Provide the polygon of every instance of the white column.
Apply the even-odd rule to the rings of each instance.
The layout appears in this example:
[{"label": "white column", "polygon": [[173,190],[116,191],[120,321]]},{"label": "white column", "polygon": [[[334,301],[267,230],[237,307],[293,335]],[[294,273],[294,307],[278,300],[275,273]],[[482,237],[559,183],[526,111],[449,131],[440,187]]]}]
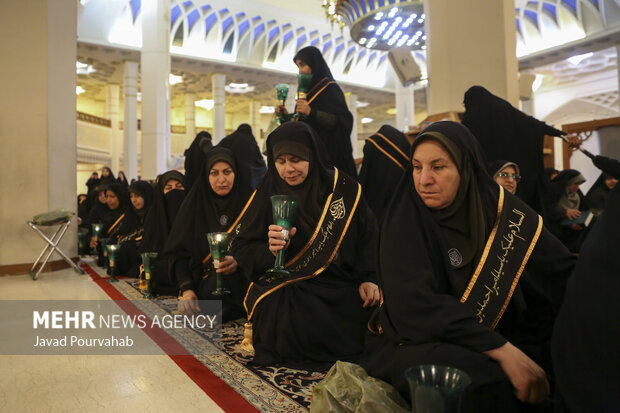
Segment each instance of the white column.
[{"label": "white column", "polygon": [[226,74],[214,73],[212,76],[212,88],[214,104],[213,113],[213,143],[216,144],[220,142],[225,136],[225,90]]},{"label": "white column", "polygon": [[119,124],[119,111],[120,106],[119,102],[120,98],[120,88],[118,84],[108,84],[108,117],[111,121],[110,144],[110,148],[111,162],[110,167],[116,175],[120,169],[121,171],[120,160]]},{"label": "white column", "polygon": [[414,84],[404,87],[396,77],[395,82],[395,90],[396,120],[396,128],[404,132],[408,131],[410,126],[414,126]]},{"label": "white column", "polygon": [[141,80],[142,102],[141,106],[142,156],[142,179],[154,179],[157,175],[166,171],[170,140],[170,98],[169,84],[170,62],[169,48],[170,30],[170,0],[150,0],[142,3],[142,37],[143,43],[141,57]]},{"label": "white column", "polygon": [[357,95],[350,93],[348,96],[347,103],[349,110],[353,116],[353,125],[350,137],[352,146],[353,158],[359,158],[358,143],[358,126],[357,103]]},{"label": "white column", "polygon": [[185,122],[186,130],[184,146],[187,149],[191,144],[196,135],[195,114],[195,93],[185,93]]},{"label": "white column", "polygon": [[138,63],[133,61],[125,61],[124,66],[124,115],[123,144],[123,169],[127,178],[130,180],[138,177],[138,156],[137,133],[137,107]]},{"label": "white column", "polygon": [[260,132],[261,128],[260,117],[261,117],[260,110],[261,106],[261,102],[253,100],[250,105],[250,120],[253,133],[258,142],[261,138]]}]

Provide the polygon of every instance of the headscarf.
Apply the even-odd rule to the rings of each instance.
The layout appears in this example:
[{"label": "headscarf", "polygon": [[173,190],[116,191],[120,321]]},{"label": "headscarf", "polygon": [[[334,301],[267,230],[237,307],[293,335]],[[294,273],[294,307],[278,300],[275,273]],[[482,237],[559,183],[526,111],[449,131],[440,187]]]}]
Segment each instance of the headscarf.
[{"label": "headscarf", "polygon": [[[268,169],[258,188],[251,207],[246,214],[247,218],[233,247],[240,246],[253,242],[265,240],[267,228],[273,223],[270,197],[274,195],[289,195],[297,198],[297,209],[296,218],[293,226],[297,228],[297,232],[287,249],[287,254],[292,255],[303,248],[311,236],[321,215],[323,203],[328,195],[333,183],[334,169],[328,166],[322,148],[317,142],[317,137],[313,129],[303,122],[288,122],[278,127],[268,136],[267,145]],[[280,176],[275,165],[274,146],[281,144],[287,145],[292,143],[309,148],[311,153],[311,159],[307,176],[303,183],[296,186],[290,186]]]},{"label": "headscarf", "polygon": [[551,181],[552,185],[552,189],[550,193],[553,194],[555,199],[552,199],[552,203],[564,209],[575,209],[579,210],[582,195],[579,191],[572,193],[569,190],[570,186],[575,183],[582,183],[586,181],[579,171],[572,169],[568,169],[561,172]]},{"label": "headscarf", "polygon": [[104,184],[108,185],[119,182],[115,179],[115,177],[110,168],[106,166],[104,166],[101,171],[106,170],[107,170],[109,174],[107,177],[103,177],[103,171],[100,178],[100,184]]},{"label": "headscarf", "polygon": [[144,207],[140,210],[134,210],[136,214],[140,217],[140,220],[144,222],[146,216],[152,204],[153,198],[153,190],[152,186],[149,182],[145,181],[136,181],[129,186],[129,194],[133,193],[143,198],[144,200]]},{"label": "headscarf", "polygon": [[[450,340],[457,331],[452,331],[452,325],[465,323],[471,336],[470,344],[472,348],[489,349],[505,344],[505,339],[493,331],[479,324],[473,313],[456,298],[462,295],[471,273],[466,273],[470,265],[461,269],[453,267],[449,259],[449,241],[456,240],[457,246],[462,248],[460,237],[471,236],[473,248],[464,253],[473,257],[472,265],[481,253],[481,248],[492,229],[495,221],[500,187],[489,176],[486,168],[487,162],[476,139],[464,125],[449,121],[435,122],[422,131],[412,148],[412,154],[421,142],[430,139],[440,141],[453,158],[461,176],[461,183],[454,202],[444,210],[434,211],[427,208],[415,189],[410,164],[396,191],[381,232],[379,256],[379,265],[384,302],[378,316],[384,332],[390,340],[398,342],[429,343],[440,337]],[[514,196],[506,191],[504,195],[508,198]],[[463,212],[456,211],[458,205],[462,207]],[[521,208],[532,211],[522,203]]]},{"label": "headscarf", "polygon": [[[187,194],[174,221],[164,248],[166,254],[172,257],[171,265],[179,258],[190,258],[190,271],[195,274],[202,264],[202,260],[209,254],[209,247],[206,234],[210,232],[218,232],[227,231],[241,211],[251,193],[249,173],[248,169],[239,163],[236,157],[230,150],[217,146],[207,152],[203,168],[192,188]],[[234,184],[229,194],[224,197],[218,197],[209,184],[207,166],[211,166],[219,160],[228,160],[235,173]],[[223,223],[222,215],[227,217],[226,223]]]},{"label": "headscarf", "polygon": [[228,136],[222,139],[218,146],[230,149],[238,158],[241,163],[247,164],[250,170],[252,178],[252,187],[256,188],[266,171],[266,165],[255,138],[253,136],[251,127],[247,124],[241,124],[235,132]]},{"label": "headscarf", "polygon": [[190,147],[186,149],[184,153],[185,157],[185,161],[184,165],[185,169],[185,182],[184,186],[188,192],[193,185],[199,178],[202,172],[203,165],[207,151],[213,147],[211,135],[205,131],[201,131],[196,136]]},{"label": "headscarf", "polygon": [[312,70],[312,86],[316,85],[321,79],[326,78],[329,80],[334,80],[333,76],[319,49],[313,46],[307,46],[307,47],[300,49],[293,58],[294,63],[295,61],[300,60],[307,64]]},{"label": "headscarf", "polygon": [[144,234],[142,242],[140,246],[140,252],[157,252],[162,255],[165,243],[178,211],[186,195],[186,190],[174,189],[165,194],[163,192],[166,183],[171,179],[175,179],[182,183],[184,182],[184,175],[175,170],[172,170],[158,176],[153,191],[153,204],[146,217],[144,224]]},{"label": "headscarf", "polygon": [[511,166],[515,169],[516,174],[520,176],[520,170],[518,165],[514,162],[503,160],[497,160],[489,163],[489,173],[492,177],[495,180],[504,169]]},{"label": "headscarf", "polygon": [[106,191],[111,191],[116,195],[119,201],[119,207],[114,210],[110,210],[103,219],[103,224],[106,231],[124,214],[124,218],[114,232],[117,235],[126,235],[138,227],[138,219],[135,213],[134,213],[127,189],[119,183],[115,183],[108,185]]}]

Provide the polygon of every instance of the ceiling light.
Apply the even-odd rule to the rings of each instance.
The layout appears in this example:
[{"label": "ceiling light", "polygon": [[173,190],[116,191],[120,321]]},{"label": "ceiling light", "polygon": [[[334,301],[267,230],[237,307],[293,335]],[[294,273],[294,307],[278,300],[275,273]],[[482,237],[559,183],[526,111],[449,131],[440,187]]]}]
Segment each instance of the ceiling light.
[{"label": "ceiling light", "polygon": [[589,58],[594,54],[591,52],[583,54],[574,56],[573,56],[567,59],[567,60],[571,65],[576,66],[584,60]]},{"label": "ceiling light", "polygon": [[86,63],[82,63],[78,61],[76,61],[76,74],[81,75],[88,75],[97,71],[94,69],[92,65]]},{"label": "ceiling light", "polygon": [[424,19],[420,18],[419,20],[418,18],[418,23],[423,23],[424,21]]},{"label": "ceiling light", "polygon": [[371,31],[375,30],[375,26],[373,25],[369,25],[368,28],[369,31]]},{"label": "ceiling light", "polygon": [[236,83],[232,82],[228,85],[233,88],[247,88],[249,86],[248,83]]},{"label": "ceiling light", "polygon": [[362,125],[363,124],[367,124],[373,122],[374,120],[373,118],[365,117],[364,116],[361,120]]},{"label": "ceiling light", "polygon": [[261,106],[260,110],[259,108],[259,113],[262,114],[271,114],[275,113],[275,107],[273,106]]},{"label": "ceiling light", "polygon": [[169,83],[170,85],[174,85],[182,82],[183,81],[182,76],[175,75],[171,73],[169,75]]},{"label": "ceiling light", "polygon": [[366,102],[358,100],[356,102],[356,107],[359,108],[363,108],[369,106],[369,102]]},{"label": "ceiling light", "polygon": [[195,101],[194,105],[205,109],[209,111],[214,108],[214,100],[212,99],[201,99],[203,100]]},{"label": "ceiling light", "polygon": [[367,39],[365,38],[361,38],[359,41],[360,44],[363,45],[366,43]]},{"label": "ceiling light", "polygon": [[383,16],[383,12],[380,12],[375,15],[375,20],[380,20]]},{"label": "ceiling light", "polygon": [[76,95],[79,95],[85,92],[84,88],[83,87],[78,85],[77,87],[76,85]]},{"label": "ceiling light", "polygon": [[229,93],[240,94],[242,94],[254,91],[255,87],[254,86],[250,86],[246,83],[229,83],[231,84],[225,86],[225,91]]}]

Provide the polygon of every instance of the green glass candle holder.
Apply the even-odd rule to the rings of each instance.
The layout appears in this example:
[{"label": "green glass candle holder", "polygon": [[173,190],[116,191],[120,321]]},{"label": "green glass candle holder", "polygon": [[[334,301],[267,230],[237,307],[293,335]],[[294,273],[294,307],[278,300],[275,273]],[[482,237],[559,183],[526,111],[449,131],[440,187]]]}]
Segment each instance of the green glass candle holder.
[{"label": "green glass candle holder", "polygon": [[110,244],[106,247],[108,254],[109,262],[110,278],[109,282],[119,282],[116,278],[116,255],[119,249],[120,249],[120,245],[116,244]]},{"label": "green glass candle holder", "polygon": [[[99,223],[95,223],[91,225],[92,229],[92,234],[95,240],[98,241],[100,236],[103,229],[103,225]],[[97,250],[93,248],[91,250],[91,254],[93,255],[97,255]]]},{"label": "green glass candle holder", "polygon": [[[215,270],[219,269],[220,262],[225,256],[228,244],[228,233],[224,232],[217,232],[213,233],[208,233],[207,237]],[[216,272],[216,289],[211,293],[214,295],[223,295],[230,294],[230,291],[223,287],[222,278],[223,274]]]},{"label": "green glass candle holder", "polygon": [[[298,84],[297,99],[307,99],[307,94],[311,88],[312,80],[312,75],[307,74],[303,74],[299,73],[301,74],[297,74]],[[294,117],[301,120],[306,120],[307,116],[298,112],[294,116]]]},{"label": "green glass candle holder", "polygon": [[144,270],[144,278],[146,282],[146,293],[145,298],[149,299],[155,297],[152,286],[152,279],[151,274],[155,269],[156,263],[156,259],[158,256],[158,252],[147,252],[141,254],[142,261]]},{"label": "green glass candle holder", "polygon": [[99,266],[107,269],[109,265],[109,259],[108,255],[107,246],[108,245],[113,243],[113,240],[110,238],[101,238],[99,243],[100,243],[102,253],[100,259],[97,263]]},{"label": "green glass candle holder", "polygon": [[[288,242],[290,238],[290,231],[296,218],[297,201],[295,198],[287,195],[275,195],[271,197],[273,217],[274,224],[283,227],[284,241]],[[267,271],[269,281],[273,279],[290,275],[290,274],[284,267],[284,249],[277,251],[274,267]]]},{"label": "green glass candle holder", "polygon": [[84,228],[81,228],[78,232],[78,252],[80,255],[85,254],[86,250],[87,252],[86,247],[88,239],[88,230]]},{"label": "green glass candle holder", "polygon": [[[276,90],[277,98],[279,102],[280,107],[284,107],[286,100],[288,96],[289,88],[288,84],[284,83],[280,83],[275,86]],[[281,111],[278,118],[279,123],[282,124],[290,120],[286,113],[283,111]]]},{"label": "green glass candle holder", "polygon": [[452,367],[437,365],[419,365],[408,368],[405,372],[405,376],[409,384],[411,395],[412,413],[457,413],[460,408],[460,399],[462,395],[471,382],[469,375],[463,371]]}]

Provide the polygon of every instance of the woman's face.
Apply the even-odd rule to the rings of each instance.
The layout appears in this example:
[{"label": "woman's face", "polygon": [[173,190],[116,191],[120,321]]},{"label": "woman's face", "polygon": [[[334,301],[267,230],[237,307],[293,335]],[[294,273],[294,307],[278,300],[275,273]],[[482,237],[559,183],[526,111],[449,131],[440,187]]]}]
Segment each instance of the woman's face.
[{"label": "woman's face", "polygon": [[115,193],[109,190],[107,191],[106,192],[106,201],[109,209],[111,210],[115,210],[119,207],[120,203],[119,199],[118,198]]},{"label": "woman's face", "polygon": [[570,185],[569,186],[568,188],[570,193],[576,193],[579,189],[579,185],[580,187],[581,183],[574,183]]},{"label": "woman's face", "polygon": [[312,73],[312,71],[311,67],[301,60],[299,59],[298,58],[295,62],[298,68],[299,68],[299,72],[300,74],[304,74],[311,75]]},{"label": "woman's face", "polygon": [[215,193],[220,196],[225,196],[229,194],[232,189],[234,182],[235,174],[233,169],[229,163],[222,161],[217,161],[211,168],[209,172],[209,184]]},{"label": "woman's face", "polygon": [[426,206],[431,209],[439,210],[447,207],[454,201],[460,184],[460,176],[457,168],[450,155],[439,142],[432,140],[428,140],[419,144],[416,148],[412,159],[414,185],[417,192]]},{"label": "woman's face", "polygon": [[163,193],[166,194],[171,191],[175,189],[185,190],[183,189],[185,189],[182,183],[179,181],[175,179],[169,179],[166,183],[163,190]]},{"label": "woman's face", "polygon": [[507,190],[513,194],[516,192],[518,180],[521,178],[517,174],[515,168],[512,166],[508,166],[500,171],[500,172],[495,179],[496,182]]},{"label": "woman's face", "polygon": [[131,191],[130,196],[130,197],[132,204],[135,209],[139,211],[143,209],[144,207],[144,202],[145,202],[143,197]]},{"label": "woman's face", "polygon": [[309,162],[289,154],[284,154],[275,159],[275,165],[279,175],[289,186],[297,186],[304,182],[308,174],[309,168]]},{"label": "woman's face", "polygon": [[102,169],[102,177],[108,177],[109,175],[109,170],[107,168],[103,168],[105,169]]},{"label": "woman's face", "polygon": [[614,188],[618,181],[618,180],[611,176],[608,176],[606,180],[605,179],[605,184],[607,187],[610,190]]},{"label": "woman's face", "polygon": [[107,200],[106,191],[100,191],[98,197],[99,202],[103,204],[103,203],[107,203]]}]

